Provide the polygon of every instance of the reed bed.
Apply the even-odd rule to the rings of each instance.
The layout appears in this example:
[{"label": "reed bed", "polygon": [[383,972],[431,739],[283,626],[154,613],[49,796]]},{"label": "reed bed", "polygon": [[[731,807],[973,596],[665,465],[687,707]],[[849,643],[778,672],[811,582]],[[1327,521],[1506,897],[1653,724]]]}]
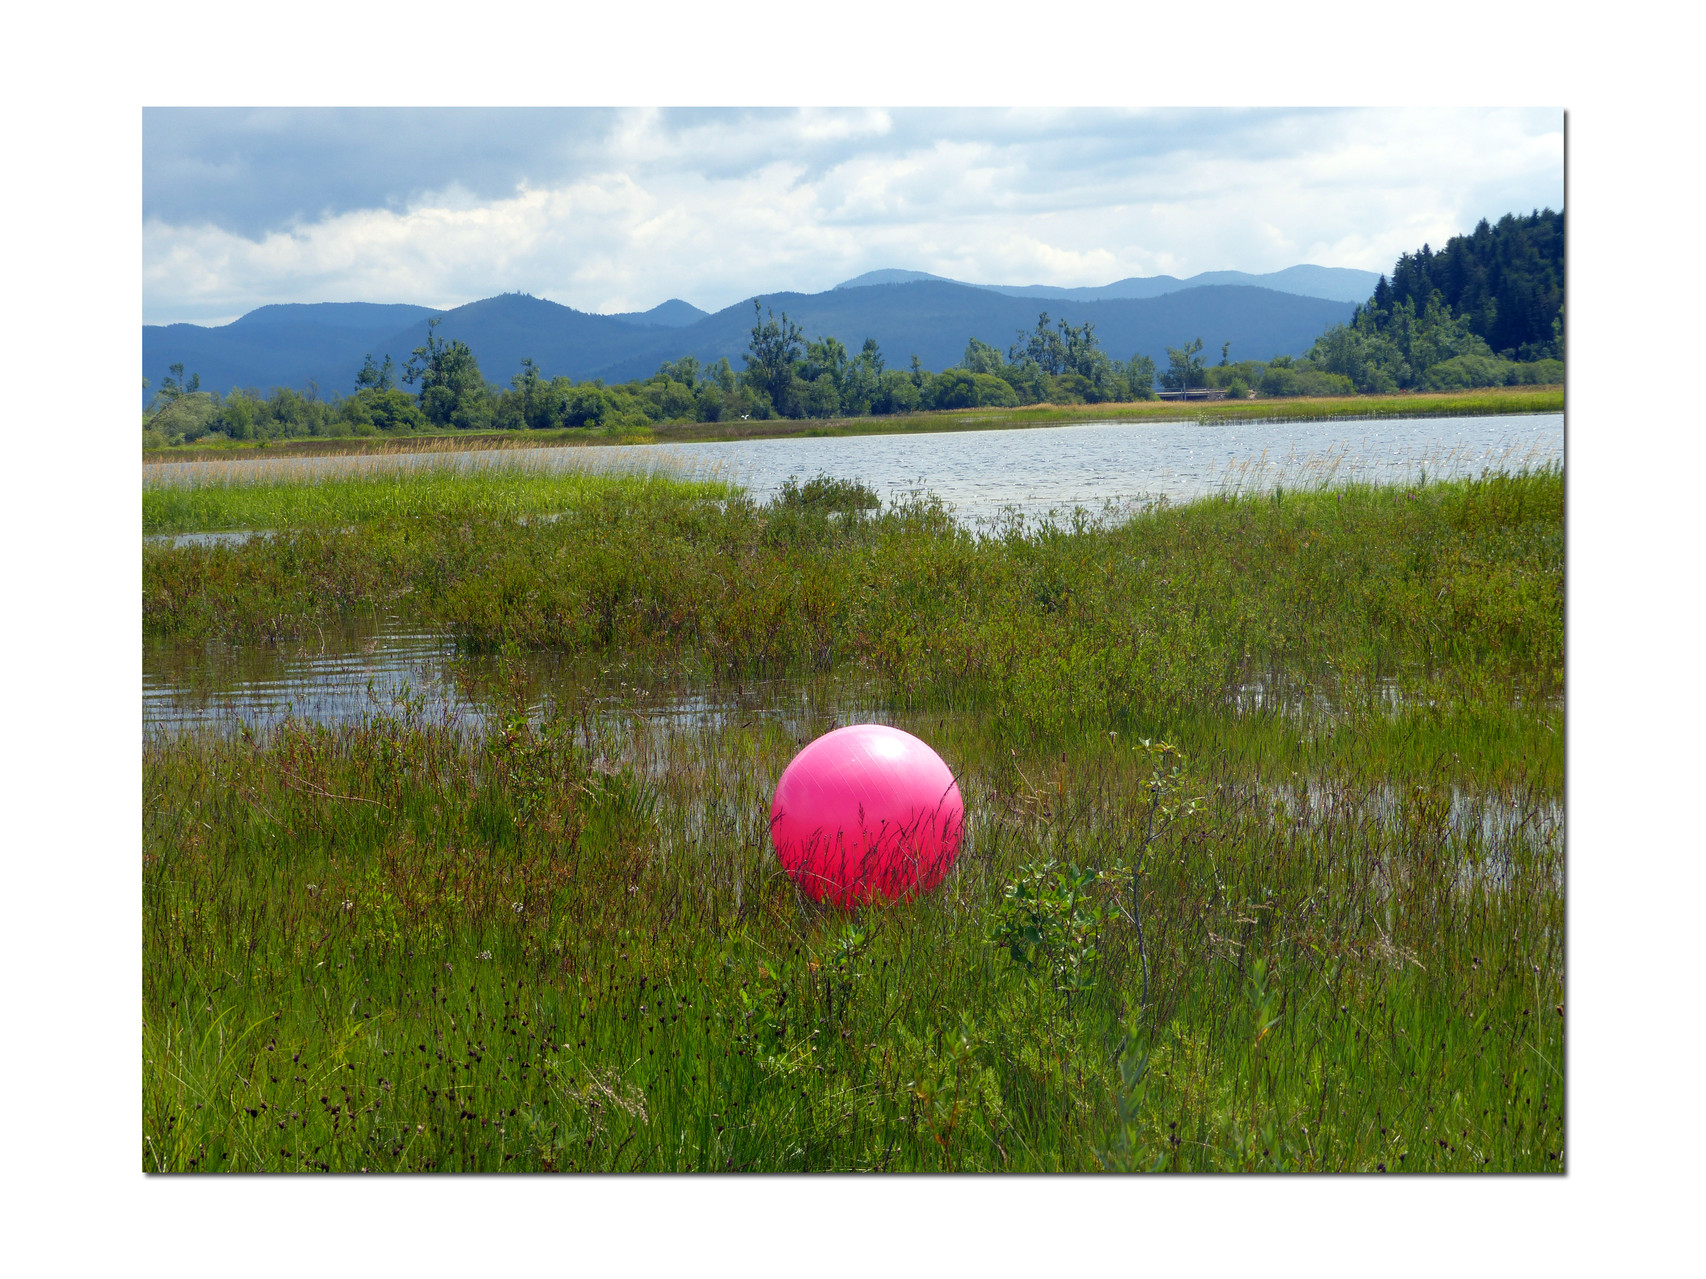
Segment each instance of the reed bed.
[{"label": "reed bed", "polygon": [[308,437],[271,441],[198,443],[143,450],[144,468],[177,466],[207,461],[244,465],[312,458],[379,456],[430,455],[468,451],[487,452],[636,442],[620,433],[583,430],[511,431],[419,433],[393,436],[351,437]]},{"label": "reed bed", "polygon": [[1326,451],[1289,452],[1276,456],[1266,449],[1254,456],[1233,460],[1205,482],[1205,495],[1236,497],[1267,497],[1278,491],[1322,492],[1350,485],[1411,486],[1490,475],[1530,475],[1557,469],[1561,461],[1555,450],[1542,441],[1513,439],[1492,447],[1466,445],[1417,447],[1390,456],[1375,456],[1369,448],[1345,441]]},{"label": "reed bed", "polygon": [[396,446],[343,456],[302,454],[248,458],[214,457],[148,463],[142,471],[142,488],[169,487],[308,484],[336,478],[377,478],[439,468],[466,474],[492,473],[525,477],[532,474],[648,476],[679,479],[717,479],[720,468],[709,467],[670,447],[595,454],[569,452],[542,446],[525,436],[495,437],[479,448],[470,448],[468,439],[437,437],[412,441],[413,447],[403,447],[404,441],[388,442]]},{"label": "reed bed", "polygon": [[251,462],[201,462],[149,468],[144,473],[143,518],[144,535],[248,529],[322,529],[364,524],[475,518],[502,521],[556,514],[600,500],[625,500],[647,491],[691,502],[725,497],[731,489],[716,469],[662,450],[643,457],[565,455],[538,450],[483,453],[448,451],[340,458],[298,458]]}]

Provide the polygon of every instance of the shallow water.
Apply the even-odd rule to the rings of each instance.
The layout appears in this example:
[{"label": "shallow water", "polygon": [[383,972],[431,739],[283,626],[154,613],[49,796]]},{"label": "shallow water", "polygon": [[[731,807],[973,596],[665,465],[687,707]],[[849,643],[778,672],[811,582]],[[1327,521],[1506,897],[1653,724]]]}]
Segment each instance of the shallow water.
[{"label": "shallow water", "polygon": [[176,547],[187,546],[236,546],[258,537],[271,537],[274,530],[237,530],[172,534],[153,534],[144,536],[144,543],[149,545],[160,544]]},{"label": "shallow water", "polygon": [[[1030,517],[1079,505],[1099,513],[1223,491],[1336,480],[1409,481],[1563,461],[1563,415],[1545,415],[1271,423],[1122,423],[955,433],[743,441],[687,445],[532,449],[158,465],[145,467],[145,484],[224,482],[234,473],[255,477],[352,473],[420,466],[536,465],[569,469],[654,470],[734,478],[764,501],[790,476],[860,478],[891,499],[927,490],[940,496],[968,523],[993,520],[1016,511]],[[532,654],[500,671],[494,659],[460,659],[446,637],[394,619],[317,634],[305,642],[245,648],[144,645],[143,710],[144,730],[267,726],[290,714],[327,724],[354,720],[408,697],[421,700],[431,718],[482,722],[513,696],[506,682],[521,680],[535,708],[545,697],[604,698],[652,715],[713,724],[726,714],[771,714],[779,692],[705,691],[625,680],[622,669]],[[254,532],[177,535],[176,543],[238,543]],[[1262,709],[1273,699],[1254,684],[1235,699],[1246,709]]]},{"label": "shallow water", "polygon": [[[1510,873],[1506,859],[1512,849],[1561,848],[1566,818],[1564,804],[1554,795],[1511,788],[1499,793],[1473,792],[1453,783],[1443,796],[1429,798],[1435,806],[1432,820],[1455,840],[1477,852],[1477,872],[1497,876]],[[1283,805],[1286,812],[1300,819],[1331,820],[1387,826],[1401,825],[1406,815],[1406,794],[1392,784],[1354,791],[1315,778],[1292,783],[1260,786],[1250,792],[1268,805]]]},{"label": "shallow water", "polygon": [[143,655],[143,732],[264,730],[290,718],[328,726],[411,709],[428,722],[481,727],[521,710],[536,716],[550,703],[575,707],[578,713],[640,717],[681,730],[711,730],[733,721],[777,719],[786,723],[869,713],[881,703],[870,682],[844,678],[767,680],[713,685],[689,684],[676,677],[661,678],[622,662],[575,659],[557,653],[531,653],[505,658],[460,655],[449,638],[393,617],[371,624],[329,629],[301,641],[252,646],[145,643]]},{"label": "shallow water", "polygon": [[144,467],[145,485],[226,482],[235,474],[255,478],[361,473],[428,466],[466,468],[509,464],[580,470],[660,471],[726,479],[742,484],[760,501],[770,498],[790,475],[804,480],[821,473],[864,481],[889,500],[929,491],[971,523],[1016,509],[1030,516],[1081,506],[1096,512],[1141,505],[1159,498],[1178,501],[1234,489],[1341,480],[1411,481],[1478,473],[1481,469],[1562,462],[1564,446],[1563,414],[1513,416],[1301,422],[1175,422],[1099,423],[1057,427],[848,437],[729,441],[651,446],[522,449],[162,464]]},{"label": "shallow water", "polygon": [[426,697],[436,718],[464,719],[478,710],[449,677],[446,663],[454,648],[445,638],[389,619],[377,626],[348,626],[300,641],[271,645],[237,646],[225,644],[194,646],[150,641],[143,644],[143,728],[267,727],[290,715],[326,724],[352,720],[393,705],[402,696]]}]

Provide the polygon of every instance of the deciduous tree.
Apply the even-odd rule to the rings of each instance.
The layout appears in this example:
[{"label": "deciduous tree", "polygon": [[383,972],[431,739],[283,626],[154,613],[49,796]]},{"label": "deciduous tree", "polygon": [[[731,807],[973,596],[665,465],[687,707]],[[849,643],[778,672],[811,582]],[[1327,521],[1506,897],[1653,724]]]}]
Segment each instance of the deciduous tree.
[{"label": "deciduous tree", "polygon": [[1181,348],[1166,347],[1169,361],[1169,368],[1161,374],[1161,381],[1164,388],[1171,390],[1182,390],[1205,386],[1207,382],[1205,363],[1200,357],[1204,341],[1199,337]]}]

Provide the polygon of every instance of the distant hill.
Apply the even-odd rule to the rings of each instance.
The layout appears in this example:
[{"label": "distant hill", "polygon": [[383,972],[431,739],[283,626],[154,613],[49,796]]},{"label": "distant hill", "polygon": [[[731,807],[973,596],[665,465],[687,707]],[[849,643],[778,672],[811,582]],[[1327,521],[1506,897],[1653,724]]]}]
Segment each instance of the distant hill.
[{"label": "distant hill", "polygon": [[[705,317],[707,313],[676,299],[645,312],[609,316],[586,313],[523,294],[506,294],[442,312],[425,306],[356,303],[271,305],[260,308],[225,326],[207,327],[188,324],[143,327],[144,374],[157,388],[172,363],[183,362],[188,373],[199,375],[203,389],[225,392],[234,386],[269,391],[273,386],[317,387],[320,394],[349,393],[366,354],[392,357],[400,373],[412,350],[426,342],[428,318],[441,318],[440,336],[468,341],[488,378],[502,383],[515,371],[507,353],[520,348],[553,373],[614,361],[655,336]],[[496,363],[488,351],[502,353]]]},{"label": "distant hill", "polygon": [[[679,329],[636,325],[613,316],[581,312],[554,302],[522,294],[508,294],[475,302],[446,312],[436,332],[441,339],[465,341],[473,351],[487,380],[505,384],[517,371],[523,358],[532,358],[545,376],[567,375],[580,380],[630,356],[635,349],[674,348],[680,345]],[[405,354],[426,342],[427,326],[423,319],[393,335],[392,344]]]},{"label": "distant hill", "polygon": [[[875,337],[891,367],[903,367],[914,353],[932,371],[957,364],[973,335],[1005,351],[1019,330],[1035,327],[1040,300],[944,281],[926,280],[802,294],[765,294],[760,300],[767,310],[785,311],[811,338],[831,334],[855,351],[867,337]],[[1115,359],[1143,353],[1166,365],[1165,348],[1203,337],[1205,350],[1217,354],[1222,343],[1231,340],[1234,358],[1266,358],[1279,353],[1300,354],[1330,325],[1349,319],[1353,304],[1300,297],[1262,288],[1207,285],[1148,299],[1043,299],[1051,316],[1074,323],[1093,322],[1103,349]],[[689,353],[709,362],[726,355],[738,370],[753,322],[751,299],[715,314],[599,371],[612,382],[651,374],[662,360]]]},{"label": "distant hill", "polygon": [[254,332],[307,325],[324,328],[366,332],[392,332],[402,325],[440,312],[428,307],[410,304],[350,303],[279,304],[263,306],[242,316],[227,328],[233,331]]},{"label": "distant hill", "polygon": [[631,325],[674,328],[690,325],[706,317],[709,313],[680,299],[670,299],[646,312],[612,313],[609,318],[620,320]]},{"label": "distant hill", "polygon": [[[317,385],[321,394],[349,393],[365,355],[392,356],[399,367],[426,338],[428,318],[440,316],[439,336],[468,342],[489,381],[506,383],[527,356],[547,375],[622,381],[651,374],[661,362],[691,353],[707,363],[726,356],[739,370],[754,318],[751,299],[686,324],[668,325],[688,305],[666,303],[665,323],[636,324],[632,316],[594,315],[523,294],[505,294],[439,313],[430,308],[332,304],[263,307],[228,325],[212,328],[185,324],[143,327],[144,373],[157,387],[170,364],[181,361],[210,390]],[[1123,360],[1138,352],[1165,364],[1165,347],[1202,337],[1206,355],[1217,356],[1222,342],[1231,341],[1234,359],[1303,353],[1328,325],[1349,319],[1352,305],[1242,285],[1198,285],[1150,298],[1036,298],[938,280],[844,288],[816,294],[765,294],[763,306],[788,313],[811,338],[832,334],[852,350],[874,336],[891,367],[904,367],[915,353],[930,370],[957,364],[971,335],[1005,350],[1019,330],[1034,327],[1040,309],[1075,324],[1090,321],[1109,356]]]},{"label": "distant hill", "polygon": [[388,350],[401,365],[409,353],[384,341],[410,323],[440,313],[428,307],[405,304],[319,303],[262,306],[227,325],[212,327],[184,324],[142,327],[143,371],[157,389],[171,364],[181,361],[189,372],[200,376],[203,389],[224,392],[235,386],[267,389],[279,385],[302,389],[316,383],[323,393],[348,392],[367,352],[382,360]]},{"label": "distant hill", "polygon": [[[918,271],[895,269],[880,269],[867,272],[834,286],[836,290],[878,285],[910,283],[917,282],[966,283]],[[973,286],[968,287],[995,287],[995,286]]]},{"label": "distant hill", "polygon": [[[1056,286],[969,285],[1015,296],[1068,300],[1093,300],[1155,297],[1190,288],[1220,285],[1247,285],[1298,295],[1359,304],[1369,298],[1380,278],[1376,272],[1304,264],[1263,275],[1234,271],[1212,271],[1181,279],[1172,276],[1132,277],[1101,286],[1071,288]],[[964,283],[921,272],[893,269],[870,271],[834,286],[839,289],[921,281]]]}]

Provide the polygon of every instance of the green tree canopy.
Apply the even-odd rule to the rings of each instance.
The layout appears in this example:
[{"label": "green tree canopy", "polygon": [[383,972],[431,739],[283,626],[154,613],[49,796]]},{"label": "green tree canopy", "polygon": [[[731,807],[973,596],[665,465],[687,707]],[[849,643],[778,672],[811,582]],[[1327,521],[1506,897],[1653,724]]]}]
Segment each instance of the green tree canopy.
[{"label": "green tree canopy", "polygon": [[1153,398],[1153,389],[1156,378],[1156,366],[1152,357],[1136,352],[1125,366],[1125,373],[1130,392],[1136,398]]},{"label": "green tree canopy", "polygon": [[1183,390],[1207,385],[1205,364],[1199,353],[1203,350],[1203,340],[1199,337],[1181,348],[1166,347],[1169,361],[1169,368],[1162,373],[1160,379],[1163,387],[1169,390]]},{"label": "green tree canopy", "polygon": [[364,364],[357,374],[355,381],[355,390],[359,392],[365,389],[380,391],[387,391],[395,389],[396,381],[394,364],[391,356],[387,354],[382,365],[376,364],[370,353],[365,356]]},{"label": "green tree canopy", "polygon": [[428,342],[413,351],[404,375],[405,383],[420,385],[419,407],[429,421],[440,426],[448,425],[463,429],[485,425],[491,416],[486,401],[486,385],[472,350],[460,339],[447,342],[436,337],[434,330],[440,322],[439,316],[428,320]]},{"label": "green tree canopy", "polygon": [[159,397],[168,403],[173,402],[186,395],[193,394],[199,391],[199,374],[191,375],[186,381],[185,374],[185,364],[176,363],[169,366],[169,376],[163,378]]},{"label": "green tree canopy", "polygon": [[969,339],[967,347],[961,361],[961,367],[971,372],[998,375],[1004,370],[1006,362],[1001,352],[991,345],[983,342],[974,336]]},{"label": "green tree canopy", "polygon": [[1016,343],[1009,349],[1009,361],[1015,365],[1030,361],[1046,373],[1053,375],[1066,371],[1069,366],[1068,348],[1060,332],[1050,326],[1048,312],[1040,312],[1036,327],[1029,332],[1018,330]]},{"label": "green tree canopy", "polygon": [[850,361],[846,347],[834,336],[827,336],[807,344],[801,376],[809,382],[815,382],[818,377],[828,375],[832,385],[839,389]]},{"label": "green tree canopy", "polygon": [[787,411],[782,407],[790,399],[791,383],[795,378],[794,364],[800,358],[804,336],[799,326],[790,321],[784,310],[779,322],[771,309],[767,321],[760,310],[760,303],[754,299],[755,321],[743,359],[749,383],[771,400],[780,411]]},{"label": "green tree canopy", "polygon": [[1425,243],[1418,252],[1401,255],[1389,280],[1383,277],[1364,309],[1372,314],[1375,329],[1385,332],[1406,302],[1414,313],[1423,313],[1436,292],[1452,315],[1466,317],[1470,330],[1485,341],[1490,350],[1521,361],[1563,357],[1565,214],[1547,208],[1524,216],[1506,214],[1494,225],[1483,219],[1469,235],[1454,236],[1436,254]]},{"label": "green tree canopy", "polygon": [[[660,365],[657,376],[692,387],[697,383],[701,370],[700,361],[689,353],[673,361],[667,361]],[[726,357],[723,362],[726,366]]]}]

